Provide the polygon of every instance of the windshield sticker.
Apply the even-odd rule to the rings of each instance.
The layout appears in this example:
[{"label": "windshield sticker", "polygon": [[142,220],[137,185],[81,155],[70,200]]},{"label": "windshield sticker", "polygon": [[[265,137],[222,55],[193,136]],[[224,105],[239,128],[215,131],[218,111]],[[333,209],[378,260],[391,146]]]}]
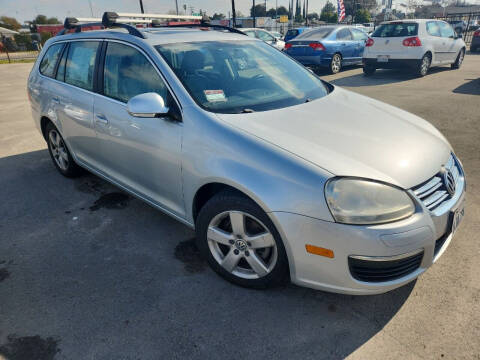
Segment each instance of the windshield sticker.
[{"label": "windshield sticker", "polygon": [[204,90],[205,95],[207,100],[210,102],[222,102],[227,101],[223,90]]}]

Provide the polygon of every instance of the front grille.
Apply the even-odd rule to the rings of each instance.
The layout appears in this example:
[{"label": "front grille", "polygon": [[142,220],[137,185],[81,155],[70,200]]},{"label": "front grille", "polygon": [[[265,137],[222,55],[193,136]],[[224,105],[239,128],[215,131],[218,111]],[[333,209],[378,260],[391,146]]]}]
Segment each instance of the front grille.
[{"label": "front grille", "polygon": [[[443,170],[436,175],[422,184],[412,189],[417,198],[420,199],[428,210],[433,210],[439,206],[445,201],[451,198],[451,196],[448,192],[445,184]],[[459,166],[453,154],[452,154],[444,167],[449,170],[450,170],[453,176],[453,177],[456,184],[460,175]]]},{"label": "front grille", "polygon": [[423,258],[424,252],[421,252],[411,256],[396,260],[388,261],[389,260],[376,261],[360,259],[353,257],[349,257],[349,266],[351,274],[355,279],[366,282],[380,282],[391,281],[405,276],[413,272],[419,268]]}]

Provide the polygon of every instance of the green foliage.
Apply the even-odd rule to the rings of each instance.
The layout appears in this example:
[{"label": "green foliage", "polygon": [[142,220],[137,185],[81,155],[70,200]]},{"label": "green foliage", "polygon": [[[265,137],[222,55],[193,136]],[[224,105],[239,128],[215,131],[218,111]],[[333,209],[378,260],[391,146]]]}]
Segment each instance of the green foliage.
[{"label": "green foliage", "polygon": [[274,8],[269,9],[266,14],[269,17],[274,18],[277,14],[278,16],[283,15],[288,15],[288,10],[283,6],[279,6],[277,10]]},{"label": "green foliage", "polygon": [[221,13],[214,13],[213,17],[212,15],[212,20],[221,20],[225,19],[225,15]]},{"label": "green foliage", "polygon": [[43,15],[37,15],[37,17],[31,22],[34,24],[61,24],[61,22],[55,17],[47,18],[47,16]]},{"label": "green foliage", "polygon": [[[266,9],[264,5],[265,4],[257,4],[255,7],[255,16],[258,17],[265,17],[266,15]],[[252,16],[253,18],[254,12],[253,5],[250,10],[250,16]]]},{"label": "green foliage", "polygon": [[0,26],[4,27],[11,30],[18,31],[21,27],[21,25],[15,18],[6,16],[1,16],[0,19]]},{"label": "green foliage", "polygon": [[336,9],[333,4],[329,1],[327,1],[321,11],[320,17],[319,19],[327,23],[337,23],[338,18],[337,14]]},{"label": "green foliage", "polygon": [[354,19],[355,23],[366,23],[371,21],[371,16],[368,10],[364,9],[360,9],[356,11]]}]

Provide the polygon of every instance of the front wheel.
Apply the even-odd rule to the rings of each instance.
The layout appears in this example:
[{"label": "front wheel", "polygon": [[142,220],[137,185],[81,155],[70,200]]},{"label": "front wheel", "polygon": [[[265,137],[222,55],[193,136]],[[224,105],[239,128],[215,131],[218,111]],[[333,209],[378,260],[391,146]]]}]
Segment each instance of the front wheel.
[{"label": "front wheel", "polygon": [[461,49],[456,59],[455,63],[451,64],[451,69],[459,69],[461,66],[463,62],[465,54],[465,50],[463,49]]},{"label": "front wheel", "polygon": [[427,74],[431,64],[431,58],[429,54],[425,54],[421,60],[416,70],[416,74],[421,77],[423,77]]},{"label": "front wheel", "polygon": [[339,73],[342,67],[342,59],[341,55],[337,53],[333,55],[330,65],[330,72],[333,74]]},{"label": "front wheel", "polygon": [[235,192],[223,192],[216,195],[205,204],[200,211],[196,223],[197,245],[201,253],[215,272],[227,280],[241,286],[253,288],[265,288],[283,283],[288,277],[288,263],[283,243],[274,225],[266,213],[251,200]]}]

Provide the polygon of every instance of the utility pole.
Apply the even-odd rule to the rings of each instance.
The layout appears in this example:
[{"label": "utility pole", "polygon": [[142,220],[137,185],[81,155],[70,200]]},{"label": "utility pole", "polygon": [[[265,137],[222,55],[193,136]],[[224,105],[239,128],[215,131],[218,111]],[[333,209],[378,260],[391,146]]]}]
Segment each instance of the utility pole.
[{"label": "utility pole", "polygon": [[236,17],[235,4],[235,0],[232,0],[232,20],[233,26],[235,29],[236,25]]},{"label": "utility pole", "polygon": [[253,0],[253,26],[255,29],[256,25],[256,21],[255,6],[255,0]]},{"label": "utility pole", "polygon": [[92,4],[91,0],[89,0],[89,4],[91,12],[92,19],[94,17],[93,12]]},{"label": "utility pole", "polygon": [[179,15],[178,4],[178,0],[175,0],[176,10],[176,14]]},{"label": "utility pole", "polygon": [[304,0],[305,2],[305,20],[306,18],[305,22],[307,28],[308,26],[308,0]]},{"label": "utility pole", "polygon": [[142,0],[139,0],[141,12],[143,15],[144,11],[143,2]]}]

